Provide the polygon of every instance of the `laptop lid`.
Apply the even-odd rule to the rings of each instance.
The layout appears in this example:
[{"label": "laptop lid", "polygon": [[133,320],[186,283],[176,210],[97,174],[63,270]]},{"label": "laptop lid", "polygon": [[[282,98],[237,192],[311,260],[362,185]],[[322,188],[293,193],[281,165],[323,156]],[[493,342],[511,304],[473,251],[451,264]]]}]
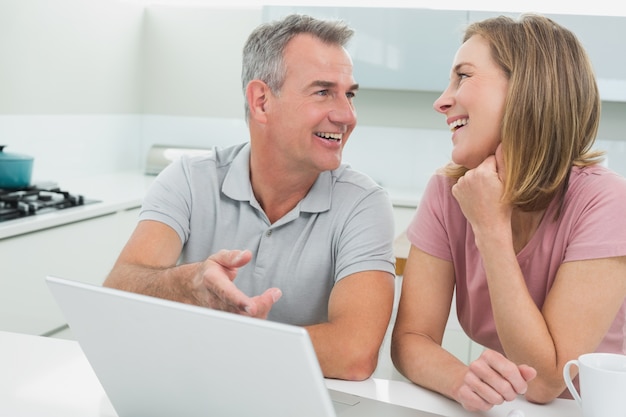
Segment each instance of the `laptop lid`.
[{"label": "laptop lid", "polygon": [[307,331],[301,327],[262,320],[70,280],[48,276],[46,281],[69,325],[119,417],[225,416],[318,417],[438,417],[431,413],[327,389],[316,355]]},{"label": "laptop lid", "polygon": [[46,281],[65,316],[72,332],[80,345],[116,411],[120,417],[223,416],[334,417],[335,413],[308,333],[303,328],[199,307],[54,277],[47,277]]}]

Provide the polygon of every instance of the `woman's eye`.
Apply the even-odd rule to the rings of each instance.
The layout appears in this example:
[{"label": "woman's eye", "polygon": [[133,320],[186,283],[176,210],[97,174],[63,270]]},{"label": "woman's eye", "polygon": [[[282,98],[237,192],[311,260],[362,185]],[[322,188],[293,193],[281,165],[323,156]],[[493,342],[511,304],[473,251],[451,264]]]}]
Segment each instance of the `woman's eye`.
[{"label": "woman's eye", "polygon": [[460,72],[455,74],[455,82],[457,85],[464,81],[467,78],[469,78],[469,75],[466,73],[462,73]]}]

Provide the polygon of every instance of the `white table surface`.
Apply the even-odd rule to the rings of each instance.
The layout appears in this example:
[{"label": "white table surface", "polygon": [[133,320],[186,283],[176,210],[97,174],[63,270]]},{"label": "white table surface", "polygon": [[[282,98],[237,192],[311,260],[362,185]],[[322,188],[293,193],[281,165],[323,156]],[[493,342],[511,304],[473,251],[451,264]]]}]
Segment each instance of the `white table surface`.
[{"label": "white table surface", "polygon": [[[0,417],[118,417],[78,344],[74,341],[0,331]],[[361,382],[325,380],[329,388],[436,413],[446,416],[497,416],[504,417],[513,409],[523,410],[526,417],[578,417],[582,414],[573,400],[556,400],[551,404],[542,406],[531,404],[521,399],[497,407],[486,413],[469,413],[454,402],[410,383],[372,378]]]}]

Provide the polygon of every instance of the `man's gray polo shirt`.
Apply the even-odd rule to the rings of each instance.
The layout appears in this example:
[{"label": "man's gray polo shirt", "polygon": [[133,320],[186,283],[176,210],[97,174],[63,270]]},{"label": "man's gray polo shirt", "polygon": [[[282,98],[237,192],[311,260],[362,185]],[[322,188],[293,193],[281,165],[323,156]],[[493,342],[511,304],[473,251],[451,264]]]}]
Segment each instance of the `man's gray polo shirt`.
[{"label": "man's gray polo shirt", "polygon": [[183,157],[169,165],[155,180],[144,200],[139,220],[155,220],[167,224],[177,232],[184,244],[181,263],[201,262],[221,249],[249,249],[253,255],[252,262],[239,270],[235,283],[245,293],[251,296],[259,294],[271,286],[282,289],[283,296],[273,307],[267,319],[299,325],[307,325],[326,321],[329,295],[335,282],[353,273],[368,270],[380,270],[394,274],[393,236],[394,230],[393,210],[387,193],[368,177],[343,164],[336,170],[321,173],[306,197],[292,210],[272,225],[254,196],[251,188],[249,167],[250,145],[246,143],[221,150],[216,148],[211,155]]}]

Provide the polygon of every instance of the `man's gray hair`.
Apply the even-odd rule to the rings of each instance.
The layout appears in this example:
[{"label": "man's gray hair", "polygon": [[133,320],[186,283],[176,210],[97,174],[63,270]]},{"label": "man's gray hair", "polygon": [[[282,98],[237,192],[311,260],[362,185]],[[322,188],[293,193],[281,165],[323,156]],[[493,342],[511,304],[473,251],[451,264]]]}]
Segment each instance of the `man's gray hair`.
[{"label": "man's gray hair", "polygon": [[[293,37],[299,34],[309,34],[328,44],[345,47],[355,32],[345,22],[338,20],[322,20],[310,16],[298,14],[292,14],[281,20],[263,24],[258,27],[250,34],[243,50],[242,73],[242,87],[245,98],[248,82],[257,79],[266,83],[274,94],[279,94],[285,78],[286,72],[283,58],[286,45]],[[250,110],[246,99],[245,102],[245,121],[249,120]]]}]

